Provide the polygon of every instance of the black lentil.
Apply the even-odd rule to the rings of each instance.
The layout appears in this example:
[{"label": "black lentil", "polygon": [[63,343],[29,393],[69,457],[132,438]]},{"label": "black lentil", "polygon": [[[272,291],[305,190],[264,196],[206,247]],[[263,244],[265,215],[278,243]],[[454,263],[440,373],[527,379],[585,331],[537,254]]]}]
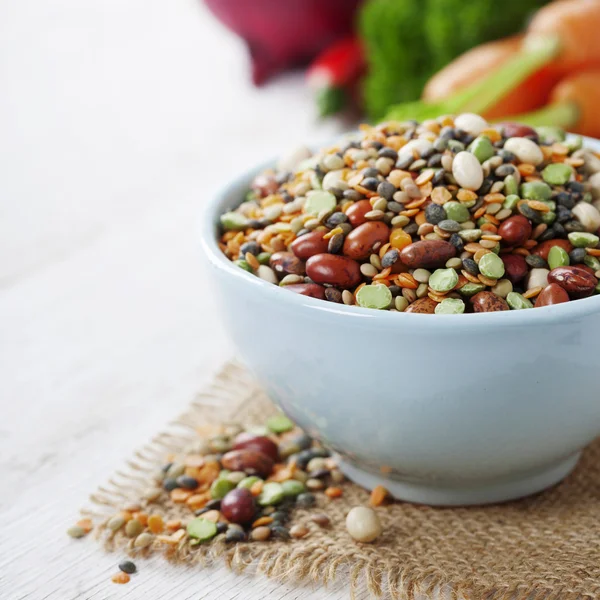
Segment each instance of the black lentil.
[{"label": "black lentil", "polygon": [[389,211],[396,214],[401,212],[405,209],[404,205],[394,200],[388,202],[388,206],[387,207]]},{"label": "black lentil", "polygon": [[126,560],[118,564],[118,568],[123,572],[128,574],[132,574],[136,572],[137,568],[135,564],[132,561]]},{"label": "black lentil", "polygon": [[570,220],[572,221],[567,221],[564,225],[565,230],[569,233],[574,232],[583,232],[585,231],[585,227],[577,220]]},{"label": "black lentil", "polygon": [[540,256],[531,254],[527,256],[526,255],[525,260],[530,267],[534,268],[548,268],[548,262]]},{"label": "black lentil", "polygon": [[305,493],[297,495],[296,502],[297,506],[306,508],[314,506],[316,502],[316,498],[314,494],[309,492]]},{"label": "black lentil", "polygon": [[368,177],[364,179],[363,179],[360,185],[366,189],[374,192],[379,184],[379,180],[373,177]]},{"label": "black lentil", "polygon": [[287,540],[291,539],[288,529],[282,526],[276,525],[272,525],[271,528],[272,535],[276,538],[282,540]]},{"label": "black lentil", "polygon": [[164,479],[163,484],[163,488],[167,491],[171,491],[179,487],[177,480],[173,478],[168,477]]},{"label": "black lentil", "polygon": [[425,212],[425,218],[427,222],[431,224],[436,225],[443,221],[447,219],[447,215],[445,209],[440,204],[431,203],[426,207]]},{"label": "black lentil", "polygon": [[225,542],[229,543],[233,543],[237,542],[246,541],[247,537],[243,529],[236,527],[232,527],[230,526],[227,530],[225,536]]},{"label": "black lentil", "polygon": [[199,483],[195,478],[189,476],[183,475],[176,479],[178,486],[185,489],[194,490],[198,487]]},{"label": "black lentil", "polygon": [[388,201],[392,201],[393,197],[397,190],[394,185],[387,181],[382,181],[377,187],[377,193]]},{"label": "black lentil", "polygon": [[385,268],[390,267],[395,264],[399,257],[399,251],[394,248],[384,254],[383,258],[381,260],[382,267]]},{"label": "black lentil", "polygon": [[462,253],[464,250],[464,243],[462,239],[457,233],[453,233],[449,239],[449,241],[456,249],[458,254]]},{"label": "black lentil", "polygon": [[348,221],[348,218],[346,214],[342,212],[335,212],[326,220],[326,225],[332,229],[339,225]]},{"label": "black lentil", "polygon": [[378,151],[378,157],[385,158],[389,158],[395,161],[397,160],[398,156],[397,152],[391,148],[387,147],[383,148]]},{"label": "black lentil", "polygon": [[247,253],[257,256],[262,250],[260,244],[254,241],[246,242],[240,246],[240,255],[243,257]]},{"label": "black lentil", "polygon": [[458,222],[451,219],[444,219],[437,224],[440,229],[446,232],[451,233],[456,233],[461,230],[461,226]]},{"label": "black lentil", "polygon": [[399,157],[396,163],[396,168],[403,170],[405,170],[411,165],[414,160],[413,156],[411,155],[407,156]]},{"label": "black lentil", "polygon": [[216,524],[217,534],[225,533],[228,529],[228,524],[224,522],[219,522]]},{"label": "black lentil", "polygon": [[480,273],[479,268],[477,264],[473,259],[469,258],[465,258],[462,262],[463,267],[465,271],[474,276],[476,276]]},{"label": "black lentil", "polygon": [[[374,178],[378,178],[379,172],[376,168],[370,167],[369,167],[362,170],[361,173],[366,179]],[[366,187],[363,182],[363,187]]]},{"label": "black lentil", "polygon": [[363,194],[353,189],[349,189],[344,191],[343,195],[345,199],[354,201],[358,201],[362,199],[363,198]]},{"label": "black lentil", "polygon": [[571,264],[578,264],[583,262],[587,254],[586,250],[583,248],[574,248],[569,254]]}]

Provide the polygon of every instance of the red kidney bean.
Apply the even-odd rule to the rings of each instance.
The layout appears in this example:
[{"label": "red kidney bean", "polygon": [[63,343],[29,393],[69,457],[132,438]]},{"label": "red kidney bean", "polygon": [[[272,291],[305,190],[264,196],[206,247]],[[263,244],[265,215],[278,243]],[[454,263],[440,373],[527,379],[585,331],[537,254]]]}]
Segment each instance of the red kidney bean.
[{"label": "red kidney bean", "polygon": [[306,264],[307,275],[316,283],[327,283],[344,288],[349,288],[358,285],[361,280],[361,274],[359,264],[355,261],[348,257],[329,254],[320,254],[309,258]]},{"label": "red kidney bean", "polygon": [[313,283],[308,284],[294,284],[286,285],[284,289],[292,291],[299,294],[311,297],[321,299],[325,299],[325,289],[323,286]]},{"label": "red kidney bean", "polygon": [[424,297],[415,301],[406,308],[404,312],[410,313],[421,314],[434,314],[435,308],[438,303],[428,297]]},{"label": "red kidney bean", "polygon": [[384,223],[380,221],[371,221],[358,226],[354,229],[346,236],[343,247],[343,254],[348,257],[357,260],[362,260],[368,258],[373,251],[374,246],[385,243],[389,240],[390,231],[389,227]]},{"label": "red kidney bean", "polygon": [[290,246],[290,248],[295,255],[300,259],[305,260],[316,254],[325,253],[328,249],[329,239],[323,239],[323,235],[327,234],[327,230],[316,230],[305,234],[295,239]]},{"label": "red kidney bean", "polygon": [[272,268],[281,280],[287,274],[305,275],[305,264],[291,252],[283,252],[275,252],[270,258],[269,263]]},{"label": "red kidney bean", "polygon": [[492,312],[509,310],[509,306],[504,299],[489,291],[483,291],[470,298],[473,306],[474,312],[478,313],[483,312]]},{"label": "red kidney bean", "polygon": [[520,123],[514,122],[505,122],[499,124],[503,130],[503,134],[506,138],[515,137],[519,137],[532,136],[536,141],[538,137],[537,132],[529,126]]},{"label": "red kidney bean", "polygon": [[528,271],[528,267],[524,257],[517,254],[505,254],[501,255],[505,268],[505,275],[513,284],[517,284],[524,279]]},{"label": "red kidney bean", "polygon": [[532,249],[532,253],[543,258],[545,260],[547,260],[550,249],[555,246],[558,246],[565,250],[569,254],[573,249],[572,244],[566,239],[552,239],[541,242],[536,246]]},{"label": "red kidney bean", "polygon": [[521,215],[515,215],[503,221],[498,230],[498,235],[502,236],[503,240],[510,246],[520,246],[528,240],[532,232],[532,226],[528,219]]},{"label": "red kidney bean", "polygon": [[551,283],[541,291],[536,300],[535,307],[540,307],[562,303],[569,301],[569,297],[565,289],[555,283]]},{"label": "red kidney bean", "polygon": [[565,290],[571,299],[578,299],[587,297],[592,295],[598,282],[597,278],[586,270],[577,266],[556,267],[548,274],[548,282],[557,284]]},{"label": "red kidney bean", "polygon": [[221,501],[220,507],[220,511],[225,518],[232,523],[243,524],[249,523],[254,520],[256,513],[256,504],[250,490],[243,488],[236,488],[225,495]]},{"label": "red kidney bean", "polygon": [[233,450],[226,453],[221,460],[222,466],[233,471],[244,471],[248,473],[256,474],[264,478],[268,477],[271,473],[274,466],[274,462],[270,457],[259,451],[248,449],[242,449],[240,450]]},{"label": "red kidney bean", "polygon": [[353,227],[356,227],[362,224],[368,222],[364,215],[372,210],[372,204],[367,200],[360,200],[351,205],[346,211],[346,214],[349,220]]},{"label": "red kidney bean", "polygon": [[273,460],[278,461],[278,446],[270,438],[253,434],[248,432],[241,432],[234,440],[233,450],[247,449],[259,451],[268,456]]},{"label": "red kidney bean", "polygon": [[456,255],[456,248],[448,242],[439,240],[424,240],[410,244],[402,249],[400,253],[400,260],[407,266],[411,268],[434,268],[443,267],[448,260]]}]

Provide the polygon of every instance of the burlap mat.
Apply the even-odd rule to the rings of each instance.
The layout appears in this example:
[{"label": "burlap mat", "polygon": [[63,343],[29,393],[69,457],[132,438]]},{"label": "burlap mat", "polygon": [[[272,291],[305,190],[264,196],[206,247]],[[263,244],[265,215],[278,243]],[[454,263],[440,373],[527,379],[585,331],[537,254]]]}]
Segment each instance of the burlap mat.
[{"label": "burlap mat", "polygon": [[[451,590],[452,596],[476,600],[574,600],[600,598],[600,440],[587,449],[576,471],[565,481],[551,490],[524,500],[491,507],[441,509],[398,503],[378,508],[385,532],[374,544],[358,544],[351,540],[344,527],[345,515],[352,506],[368,503],[368,492],[352,483],[345,484],[343,498],[321,501],[333,524],[328,530],[314,527],[306,538],[285,542],[273,541],[226,545],[216,542],[191,549],[185,540],[167,551],[169,559],[183,561],[220,561],[236,571],[248,569],[285,580],[309,580],[323,584],[344,576],[354,591],[366,585],[371,595],[408,599],[440,589]],[[182,452],[198,435],[198,428],[213,423],[232,421],[262,424],[275,409],[247,372],[236,363],[229,363],[217,376],[208,390],[197,397],[190,410],[142,450],[104,487],[92,496],[94,508],[83,512],[101,518],[113,513],[129,501],[137,501],[148,484],[148,475],[163,463],[167,454]],[[189,510],[166,500],[154,507],[167,518],[191,517]],[[101,524],[96,532],[108,548],[131,546],[130,541],[121,534],[111,538]],[[309,512],[297,509],[294,522],[305,522]],[[144,549],[142,554],[158,550]]]}]

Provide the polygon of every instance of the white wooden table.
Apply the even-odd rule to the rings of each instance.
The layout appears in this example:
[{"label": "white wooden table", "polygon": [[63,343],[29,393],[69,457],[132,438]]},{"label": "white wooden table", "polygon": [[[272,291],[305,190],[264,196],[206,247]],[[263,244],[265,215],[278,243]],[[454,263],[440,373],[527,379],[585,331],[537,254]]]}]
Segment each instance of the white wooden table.
[{"label": "white wooden table", "polygon": [[177,599],[347,598],[349,592],[342,586],[325,592],[232,575],[223,569],[173,567],[161,559],[139,563],[140,571],[126,587],[110,583],[121,555],[105,555],[92,540],[71,541],[65,534],[88,495],[168,420],[178,414],[232,351],[222,328],[210,283],[204,278],[194,226],[202,204],[229,174],[303,141],[329,138],[339,124],[318,125],[301,75],[286,76],[262,91],[250,87],[243,44],[220,26],[196,0],[6,0],[0,8],[0,599],[109,600],[114,598]]}]

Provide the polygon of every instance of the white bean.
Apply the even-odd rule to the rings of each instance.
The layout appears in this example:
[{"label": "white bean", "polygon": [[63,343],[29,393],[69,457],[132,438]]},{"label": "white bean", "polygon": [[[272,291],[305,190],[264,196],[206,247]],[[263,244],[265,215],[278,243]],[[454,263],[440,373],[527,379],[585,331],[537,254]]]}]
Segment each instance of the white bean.
[{"label": "white bean", "polygon": [[542,151],[538,145],[530,139],[521,137],[514,137],[507,140],[504,145],[504,149],[516,155],[521,162],[531,164],[535,166],[543,162],[544,158]]},{"label": "white bean", "polygon": [[361,506],[358,506],[351,509],[346,518],[346,527],[350,535],[356,540],[362,542],[370,542],[376,539],[382,532],[382,525],[375,511],[370,508]]},{"label": "white bean", "polygon": [[526,289],[529,290],[538,287],[544,288],[548,286],[548,276],[550,272],[548,269],[542,268],[533,268],[530,272],[527,279]]},{"label": "white bean", "polygon": [[455,127],[464,131],[474,136],[478,136],[482,131],[489,127],[487,121],[482,117],[473,113],[464,113],[455,117],[454,123]]},{"label": "white bean", "polygon": [[343,191],[348,189],[348,184],[343,180],[344,172],[343,168],[337,170],[333,170],[326,173],[323,179],[322,186],[324,190],[329,191],[333,189],[338,189]]},{"label": "white bean", "polygon": [[273,269],[266,265],[259,265],[257,271],[258,277],[270,283],[277,284],[278,280]]},{"label": "white bean", "polygon": [[587,232],[594,233],[600,228],[600,213],[596,207],[586,202],[580,202],[572,209],[572,213],[585,228]]},{"label": "white bean", "polygon": [[304,160],[310,157],[312,154],[309,148],[302,146],[295,149],[289,152],[280,159],[277,164],[277,169],[284,172],[293,171],[296,167],[296,166]]},{"label": "white bean", "polygon": [[405,158],[406,156],[413,155],[414,149],[420,156],[425,153],[429,152],[433,147],[432,143],[427,140],[419,138],[410,141],[401,148],[398,153],[399,157]]},{"label": "white bean", "polygon": [[458,184],[463,188],[475,191],[482,185],[484,177],[483,169],[477,158],[471,152],[461,151],[454,158],[452,166],[452,173]]}]

